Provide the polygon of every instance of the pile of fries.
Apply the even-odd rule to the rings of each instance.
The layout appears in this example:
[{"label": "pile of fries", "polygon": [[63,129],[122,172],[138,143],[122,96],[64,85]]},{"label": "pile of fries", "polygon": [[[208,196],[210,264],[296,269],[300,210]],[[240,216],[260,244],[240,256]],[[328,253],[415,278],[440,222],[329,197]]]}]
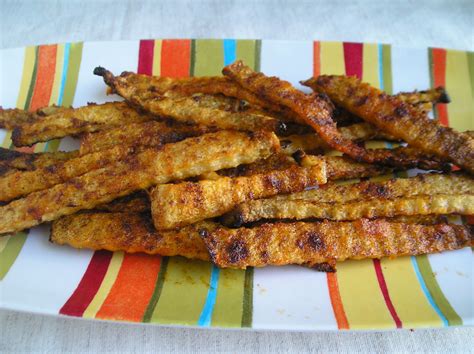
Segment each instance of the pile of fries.
[{"label": "pile of fries", "polygon": [[[289,83],[254,71],[238,61],[222,69],[224,76],[180,79],[148,76],[127,72],[117,76],[98,66],[93,73],[103,77],[110,93],[119,94],[125,101],[76,108],[48,107],[32,112],[13,109],[0,109],[0,127],[12,130],[13,146],[20,147],[67,136],[80,137],[80,150],[69,152],[25,153],[10,149],[0,150],[0,234],[8,235],[52,220],[51,242],[74,247],[188,257],[192,259],[209,260],[220,267],[241,268],[252,266],[299,264],[323,271],[335,271],[337,261],[424,254],[473,246],[472,226],[455,221],[474,214],[474,139],[471,132],[457,132],[427,117],[434,105],[450,103],[444,88],[389,95],[353,77],[324,75],[301,82],[313,90],[310,95],[298,90]],[[396,148],[367,149],[369,140],[384,140],[396,144]],[[427,173],[404,173],[412,168],[431,171]],[[405,178],[391,178],[394,173]]]}]

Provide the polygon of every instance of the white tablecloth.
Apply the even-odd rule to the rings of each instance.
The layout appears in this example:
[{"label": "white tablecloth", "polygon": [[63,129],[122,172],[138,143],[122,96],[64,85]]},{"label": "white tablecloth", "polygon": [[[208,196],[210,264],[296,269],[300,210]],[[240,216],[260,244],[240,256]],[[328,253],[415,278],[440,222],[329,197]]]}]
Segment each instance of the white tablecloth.
[{"label": "white tablecloth", "polygon": [[[0,29],[1,49],[35,44],[78,41],[156,38],[245,38],[341,40],[364,42],[379,42],[422,47],[430,46],[474,50],[474,1],[333,1],[328,3],[315,1],[174,1],[138,2],[118,1],[1,1],[0,6]],[[472,328],[383,332],[316,333],[201,330],[122,324],[43,316],[0,310],[0,352],[36,351],[45,352],[161,351],[166,352],[304,352],[315,351],[327,353],[332,352],[472,352],[474,332]]]}]

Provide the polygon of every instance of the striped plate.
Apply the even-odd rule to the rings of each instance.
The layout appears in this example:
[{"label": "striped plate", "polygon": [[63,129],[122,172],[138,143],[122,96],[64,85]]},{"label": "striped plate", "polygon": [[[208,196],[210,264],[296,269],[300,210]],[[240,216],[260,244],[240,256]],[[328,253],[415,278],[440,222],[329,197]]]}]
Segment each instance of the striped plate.
[{"label": "striped plate", "polygon": [[[368,329],[436,327],[474,324],[472,252],[470,248],[434,255],[370,261],[351,261],[340,264],[336,274],[325,274],[294,266],[246,270],[220,270],[205,262],[133,254],[88,251],[56,246],[48,242],[49,226],[40,226],[26,233],[0,238],[0,307],[43,313],[101,319],[171,325],[303,330]],[[323,42],[231,40],[141,40],[143,41],[71,43],[4,50],[0,52],[1,74],[0,105],[32,110],[50,104],[82,106],[90,102],[102,102],[118,99],[106,95],[101,79],[92,75],[93,68],[99,64],[117,73],[127,70],[148,74],[178,77],[193,75],[218,75],[222,67],[238,58],[269,75],[277,75],[301,88],[297,81],[319,74],[353,74],[391,93],[445,85],[454,101],[446,107],[441,105],[434,114],[444,124],[448,124],[459,130],[474,130],[474,53],[439,49],[413,49],[374,44]],[[71,148],[75,144],[70,138],[34,146],[29,150],[48,151]],[[0,141],[5,148],[11,145],[10,134],[0,130]]]}]

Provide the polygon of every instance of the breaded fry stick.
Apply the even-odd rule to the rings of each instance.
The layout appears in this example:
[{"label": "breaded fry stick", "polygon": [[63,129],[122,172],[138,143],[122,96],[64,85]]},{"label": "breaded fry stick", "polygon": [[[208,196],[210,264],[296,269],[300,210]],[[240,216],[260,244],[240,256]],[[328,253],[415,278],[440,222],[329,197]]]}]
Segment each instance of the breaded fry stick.
[{"label": "breaded fry stick", "polygon": [[[316,134],[312,133],[313,134],[295,135],[291,135],[280,139],[283,152],[290,155],[294,153],[298,150],[309,151],[321,148],[328,148],[328,146],[323,139]],[[372,125],[365,123],[358,123],[349,126],[338,128],[340,134],[346,139],[358,141],[364,141],[372,139],[391,140],[396,140],[388,135],[381,132]]]},{"label": "breaded fry stick", "polygon": [[426,90],[409,92],[401,92],[395,95],[393,95],[405,102],[413,105],[417,105],[421,103],[425,103],[428,102],[433,104],[442,103],[446,103],[444,104],[450,103],[450,99],[444,87],[440,86],[438,87]]},{"label": "breaded fry stick", "polygon": [[473,245],[473,235],[468,226],[442,224],[429,226],[414,224],[394,223],[383,220],[371,220],[363,219],[351,222],[334,222],[328,221],[305,223],[301,222],[266,224],[253,228],[226,229],[222,228],[212,231],[201,230],[201,234],[211,257],[213,263],[222,268],[238,268],[243,269],[249,266],[260,267],[272,265],[302,264],[311,266],[320,263],[358,259],[389,257],[393,258],[402,256],[415,255],[453,250]]},{"label": "breaded fry stick", "polygon": [[[210,95],[216,95],[220,94],[246,101],[251,104],[253,108],[263,108],[270,111],[279,113],[289,121],[295,121],[296,114],[281,106],[260,98],[258,96],[225,77],[220,76],[210,77],[203,77],[173,78],[142,75],[129,72],[123,72],[120,76],[116,77],[120,84],[126,86],[134,87],[139,95],[145,95],[149,98],[165,95],[172,95],[177,94],[190,96],[198,93]],[[101,76],[107,79],[106,71],[103,67],[98,67],[94,70],[94,74]],[[114,92],[113,86],[110,91]]]},{"label": "breaded fry stick", "polygon": [[470,215],[474,214],[474,195],[464,194],[439,194],[435,195],[420,195],[391,199],[378,198],[374,199],[352,201],[345,203],[321,202],[314,202],[306,200],[264,200],[252,201],[242,204],[237,207],[222,220],[227,225],[237,226],[264,219],[287,219],[294,220],[317,219],[342,220],[355,220],[361,218],[383,218],[399,216],[440,214],[451,214]]},{"label": "breaded fry stick", "polygon": [[[37,191],[43,190],[55,185],[65,182],[75,177],[80,176],[88,172],[102,168],[109,164],[125,159],[127,156],[138,151],[134,147],[118,145],[109,149],[100,151],[70,159],[66,161],[31,171],[19,171],[0,178],[0,201],[8,201],[28,194]],[[159,142],[153,145],[159,145]]]},{"label": "breaded fry stick", "polygon": [[162,144],[179,141],[189,137],[197,136],[208,132],[212,132],[212,129],[197,126],[175,125],[166,122],[150,121],[142,123],[134,123],[93,133],[86,134],[81,138],[80,153],[82,155],[102,150],[108,149],[117,145],[138,146],[156,146],[158,141]]},{"label": "breaded fry stick", "polygon": [[158,229],[169,229],[191,224],[199,221],[219,216],[229,211],[238,204],[249,200],[267,197],[282,193],[289,193],[302,190],[307,187],[326,183],[325,166],[323,160],[319,165],[308,168],[294,166],[284,170],[271,171],[247,177],[238,177],[234,178],[224,177],[214,181],[206,180],[195,183],[191,182],[186,182],[178,184],[165,184],[155,187],[151,193],[152,213],[154,225]]},{"label": "breaded fry stick", "polygon": [[[244,165],[240,165],[234,168],[223,170],[218,171],[218,174],[222,176],[232,177],[245,176],[251,176],[257,174],[265,173],[269,171],[278,170],[283,170],[297,165],[295,161],[292,157],[287,155],[280,152],[281,153],[274,154],[267,158],[259,160],[250,164]],[[312,164],[305,167],[317,166],[321,164],[320,156],[315,156],[312,160]]]},{"label": "breaded fry stick", "polygon": [[94,208],[96,210],[111,212],[132,213],[139,213],[148,212],[151,206],[149,197],[147,191],[139,191],[129,195],[116,199],[108,203],[99,205]]},{"label": "breaded fry stick", "polygon": [[389,199],[419,195],[424,195],[447,194],[454,192],[457,194],[474,194],[474,179],[464,175],[458,174],[443,174],[434,173],[430,174],[420,174],[414,177],[408,178],[395,178],[384,181],[363,181],[358,183],[346,185],[329,184],[323,185],[319,188],[280,196],[276,196],[270,199],[280,200],[305,200],[313,202],[324,202],[343,203],[357,200],[380,199],[378,198]]},{"label": "breaded fry stick", "polygon": [[148,149],[123,161],[108,165],[101,169],[92,171],[46,190],[32,193],[25,197],[14,201],[0,208],[0,234],[10,233],[28,228],[44,222],[54,220],[64,215],[69,215],[84,209],[91,209],[98,205],[109,202],[117,198],[141,189],[146,189],[154,185],[199,175],[206,172],[232,167],[244,163],[249,163],[258,159],[267,157],[279,148],[278,138],[274,134],[265,132],[249,133],[230,131],[221,131],[167,145],[158,150]]},{"label": "breaded fry stick", "polygon": [[209,260],[209,256],[207,250],[197,231],[204,227],[211,230],[215,228],[216,224],[208,222],[192,225],[178,230],[164,231],[158,231],[154,228],[149,215],[134,213],[97,213],[81,213],[63,217],[53,222],[50,239],[53,243],[71,246],[75,248],[84,248],[96,250],[122,251],[130,253],[141,252],[154,255],[171,256],[177,255],[192,259]]},{"label": "breaded fry stick", "polygon": [[29,112],[24,110],[18,109],[4,109],[0,107],[0,128],[11,130],[19,126],[26,124],[32,124],[36,121],[43,119],[45,116],[57,113],[69,108],[55,106],[51,106],[40,108],[34,112]]},{"label": "breaded fry stick", "polygon": [[223,74],[240,84],[244,88],[253,92],[261,98],[266,99],[272,102],[286,107],[296,113],[302,121],[311,126],[330,147],[345,153],[354,159],[360,161],[373,162],[365,150],[348,139],[345,139],[336,128],[336,125],[332,119],[332,112],[333,108],[331,103],[323,97],[315,94],[307,95],[291,86],[290,83],[279,79],[275,77],[268,77],[261,73],[255,72],[240,61],[237,61],[223,68]]},{"label": "breaded fry stick", "polygon": [[70,108],[61,110],[56,113],[48,115],[39,120],[34,121],[30,124],[23,124],[14,128],[12,136],[12,141],[15,146],[28,146],[38,142],[50,140],[70,135],[77,135],[81,133],[98,131],[107,127],[116,126],[120,126],[126,123],[150,121],[154,117],[140,113],[128,105],[124,102],[111,102],[99,105],[91,105],[74,109]]},{"label": "breaded fry stick", "polygon": [[384,131],[398,138],[402,139],[412,146],[418,148],[422,151],[435,155],[453,162],[471,173],[474,173],[474,140],[466,134],[459,133],[450,128],[442,126],[437,122],[428,118],[408,104],[395,97],[387,95],[378,89],[360,81],[356,77],[334,76],[321,76],[316,79],[311,79],[302,83],[318,91],[326,94],[338,104]]},{"label": "breaded fry stick", "polygon": [[181,123],[190,123],[226,129],[245,130],[251,131],[258,130],[265,130],[279,132],[285,131],[286,127],[284,123],[270,117],[250,113],[242,112],[235,113],[203,106],[198,104],[194,99],[189,97],[169,98],[164,96],[158,97],[151,97],[142,93],[134,86],[127,85],[120,77],[116,78],[113,74],[105,70],[97,70],[93,73],[103,76],[105,83],[112,87],[114,91],[131,103],[140,107],[152,114],[172,118]]},{"label": "breaded fry stick", "polygon": [[59,162],[67,160],[78,156],[78,151],[62,152],[64,151],[50,152],[26,153],[10,149],[0,148],[0,165],[5,165],[18,170],[36,170],[34,169],[50,166]]}]

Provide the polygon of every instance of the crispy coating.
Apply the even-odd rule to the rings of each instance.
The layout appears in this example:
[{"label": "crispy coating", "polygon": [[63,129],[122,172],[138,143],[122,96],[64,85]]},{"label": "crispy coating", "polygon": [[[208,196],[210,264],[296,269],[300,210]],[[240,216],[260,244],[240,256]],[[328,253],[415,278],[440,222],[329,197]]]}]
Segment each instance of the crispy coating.
[{"label": "crispy coating", "polygon": [[108,149],[117,145],[138,146],[153,146],[180,141],[186,138],[200,135],[213,130],[205,127],[181,125],[174,125],[168,122],[150,121],[142,123],[134,123],[93,133],[86,134],[81,138],[80,153],[82,155],[102,150]]},{"label": "crispy coating", "polygon": [[[362,178],[380,176],[392,172],[394,169],[383,166],[356,162],[349,158],[344,156],[326,156],[324,157],[326,164],[327,176],[328,180],[341,180],[357,178]],[[310,166],[315,163],[318,163],[320,156],[304,155],[301,160],[301,166]]]},{"label": "crispy coating", "polygon": [[107,165],[124,159],[129,155],[139,151],[140,150],[133,147],[118,145],[109,149],[96,152],[80,156],[42,168],[30,171],[18,171],[5,176],[0,177],[0,201],[8,201],[28,194],[33,192],[42,190],[58,184],[63,183],[75,177],[80,176],[88,172],[105,167]]},{"label": "crispy coating", "polygon": [[[298,149],[307,152],[322,148],[329,148],[323,139],[316,134],[312,133],[313,134],[295,135],[291,135],[286,137],[282,137],[280,140],[283,152],[289,155],[294,154]],[[390,136],[381,132],[372,125],[365,123],[359,123],[343,127],[338,129],[341,135],[346,139],[358,141],[364,141],[372,139],[396,140]]]},{"label": "crispy coating", "polygon": [[451,223],[447,215],[412,215],[408,216],[399,216],[391,218],[387,218],[386,220],[391,222],[404,223],[419,224],[426,225],[447,224]]},{"label": "crispy coating", "polygon": [[382,218],[400,216],[442,214],[474,215],[474,195],[468,194],[437,194],[435,195],[417,195],[392,199],[376,198],[337,203],[338,202],[315,202],[308,200],[263,200],[253,201],[239,205],[222,220],[227,225],[237,226],[264,219],[287,219],[294,220],[317,219],[342,220],[355,220],[361,218]]},{"label": "crispy coating", "polygon": [[143,122],[153,119],[152,116],[140,113],[125,102],[111,102],[99,105],[94,104],[74,109],[73,108],[63,109],[55,113],[46,116],[29,124],[22,124],[13,130],[12,141],[15,146],[29,146],[35,143],[59,138],[70,135],[76,135],[87,132],[92,132],[113,126],[120,126],[126,123],[139,122]]},{"label": "crispy coating", "polygon": [[171,97],[152,95],[148,92],[141,91],[139,87],[131,85],[120,77],[115,77],[109,72],[103,73],[105,81],[114,91],[133,104],[140,107],[154,115],[168,117],[182,123],[189,123],[226,129],[245,130],[243,131],[265,130],[278,132],[284,131],[286,127],[284,123],[273,118],[256,114],[244,112],[239,112],[235,113],[224,110],[208,107],[202,105],[192,97]]},{"label": "crispy coating", "polygon": [[65,107],[54,106],[49,106],[40,108],[33,112],[29,112],[24,110],[18,109],[4,109],[0,107],[0,128],[11,130],[22,125],[29,124],[33,124],[34,122],[42,119],[46,116],[60,112],[69,109]]},{"label": "crispy coating", "polygon": [[284,170],[267,171],[266,173],[245,177],[238,177],[234,178],[222,177],[216,180],[207,180],[196,182],[186,182],[178,184],[165,184],[156,186],[151,194],[152,212],[154,224],[157,229],[169,229],[186,225],[221,215],[229,211],[238,204],[254,199],[263,198],[283,193],[289,193],[303,190],[307,187],[326,183],[325,165],[323,160],[319,165],[308,168],[294,166]]},{"label": "crispy coating", "polygon": [[59,162],[67,160],[78,156],[78,151],[62,152],[64,151],[51,152],[27,153],[10,149],[0,148],[0,165],[8,166],[14,169],[21,170],[36,170],[34,169],[50,166]]},{"label": "crispy coating", "polygon": [[139,191],[131,194],[114,200],[108,203],[103,204],[99,205],[94,208],[96,210],[111,212],[130,213],[139,213],[148,212],[151,206],[149,197],[147,191]]},{"label": "crispy coating", "polygon": [[425,103],[428,102],[433,104],[442,103],[446,103],[444,104],[450,103],[450,99],[444,87],[440,86],[435,88],[419,91],[416,90],[412,92],[401,92],[395,95],[398,98],[405,102],[413,105],[417,105],[421,103]]},{"label": "crispy coating", "polygon": [[244,88],[249,90],[266,100],[286,107],[296,113],[301,120],[312,127],[327,144],[332,148],[340,151],[359,161],[374,162],[368,155],[365,149],[355,144],[350,140],[343,137],[337,129],[335,123],[332,119],[333,106],[325,97],[317,94],[307,95],[291,86],[291,84],[276,77],[268,77],[261,73],[255,72],[239,60],[223,68],[223,74],[234,80]]},{"label": "crispy coating", "polygon": [[[252,175],[265,173],[268,171],[279,170],[283,170],[297,165],[295,161],[292,157],[287,155],[280,152],[272,155],[270,157],[256,161],[250,164],[243,164],[238,166],[234,168],[222,170],[218,171],[218,174],[222,176],[232,177],[245,176],[252,176]],[[320,165],[321,161],[319,157],[315,157],[312,164],[306,167],[316,166]]]},{"label": "crispy coating", "polygon": [[[220,76],[210,77],[199,77],[177,78],[161,77],[142,75],[129,72],[124,72],[116,78],[121,85],[132,86],[136,88],[137,92],[145,94],[149,97],[166,95],[171,96],[176,94],[190,96],[196,94],[219,95],[223,95],[245,101],[257,110],[261,108],[275,113],[279,113],[281,118],[287,121],[293,121],[297,120],[297,116],[289,110],[279,105],[260,98],[250,91],[243,88],[239,85],[225,77]],[[94,71],[95,74],[103,77],[105,82],[110,86],[112,93],[114,89],[111,83],[111,74],[105,69],[101,67],[97,67]]]},{"label": "crispy coating", "polygon": [[211,229],[215,228],[215,223],[205,222],[177,230],[165,231],[157,231],[153,226],[150,216],[146,214],[132,213],[107,213],[95,212],[93,213],[81,213],[63,217],[53,222],[50,237],[51,242],[61,245],[67,245],[77,248],[85,248],[95,250],[124,251],[130,253],[142,252],[153,255],[172,256],[183,256],[191,259],[210,260],[207,250],[197,231],[203,227]]},{"label": "crispy coating", "polygon": [[372,220],[363,219],[351,222],[333,222],[329,221],[264,224],[254,228],[227,229],[223,227],[207,231],[203,228],[201,234],[210,254],[212,262],[222,268],[238,268],[243,269],[249,266],[260,267],[271,265],[301,264],[310,265],[327,262],[342,261],[349,259],[359,259],[389,257],[391,258],[410,255],[417,255],[458,249],[473,245],[473,234],[468,226],[443,224],[435,225],[427,225],[395,223],[384,220]]},{"label": "crispy coating", "polygon": [[358,200],[378,199],[380,198],[389,199],[419,195],[424,195],[447,194],[454,192],[457,194],[474,194],[474,180],[468,176],[456,173],[454,174],[444,174],[433,173],[429,174],[420,174],[414,177],[408,178],[394,178],[383,181],[363,181],[358,183],[341,185],[333,183],[323,185],[316,189],[299,192],[271,198],[277,200],[305,200],[315,202],[326,202],[341,203]]},{"label": "crispy coating", "polygon": [[459,133],[448,127],[442,126],[437,122],[429,118],[399,98],[387,95],[378,89],[360,81],[356,77],[334,76],[320,76],[316,79],[311,79],[303,83],[317,91],[325,93],[338,104],[384,131],[398,138],[402,139],[412,146],[430,154],[438,155],[441,159],[446,159],[474,174],[474,140],[466,134]]},{"label": "crispy coating", "polygon": [[132,155],[127,159],[110,164],[101,169],[92,171],[46,190],[35,192],[21,199],[16,200],[0,208],[0,234],[10,233],[28,228],[44,222],[54,220],[64,215],[69,215],[84,209],[91,209],[98,205],[109,202],[119,197],[124,196],[141,189],[146,189],[154,185],[199,175],[206,172],[232,167],[244,163],[248,163],[268,156],[278,150],[279,146],[278,138],[274,134],[265,132],[249,133],[244,133],[232,131],[221,131],[216,133],[207,134],[172,144],[168,144],[159,149],[148,149],[136,155]]}]

